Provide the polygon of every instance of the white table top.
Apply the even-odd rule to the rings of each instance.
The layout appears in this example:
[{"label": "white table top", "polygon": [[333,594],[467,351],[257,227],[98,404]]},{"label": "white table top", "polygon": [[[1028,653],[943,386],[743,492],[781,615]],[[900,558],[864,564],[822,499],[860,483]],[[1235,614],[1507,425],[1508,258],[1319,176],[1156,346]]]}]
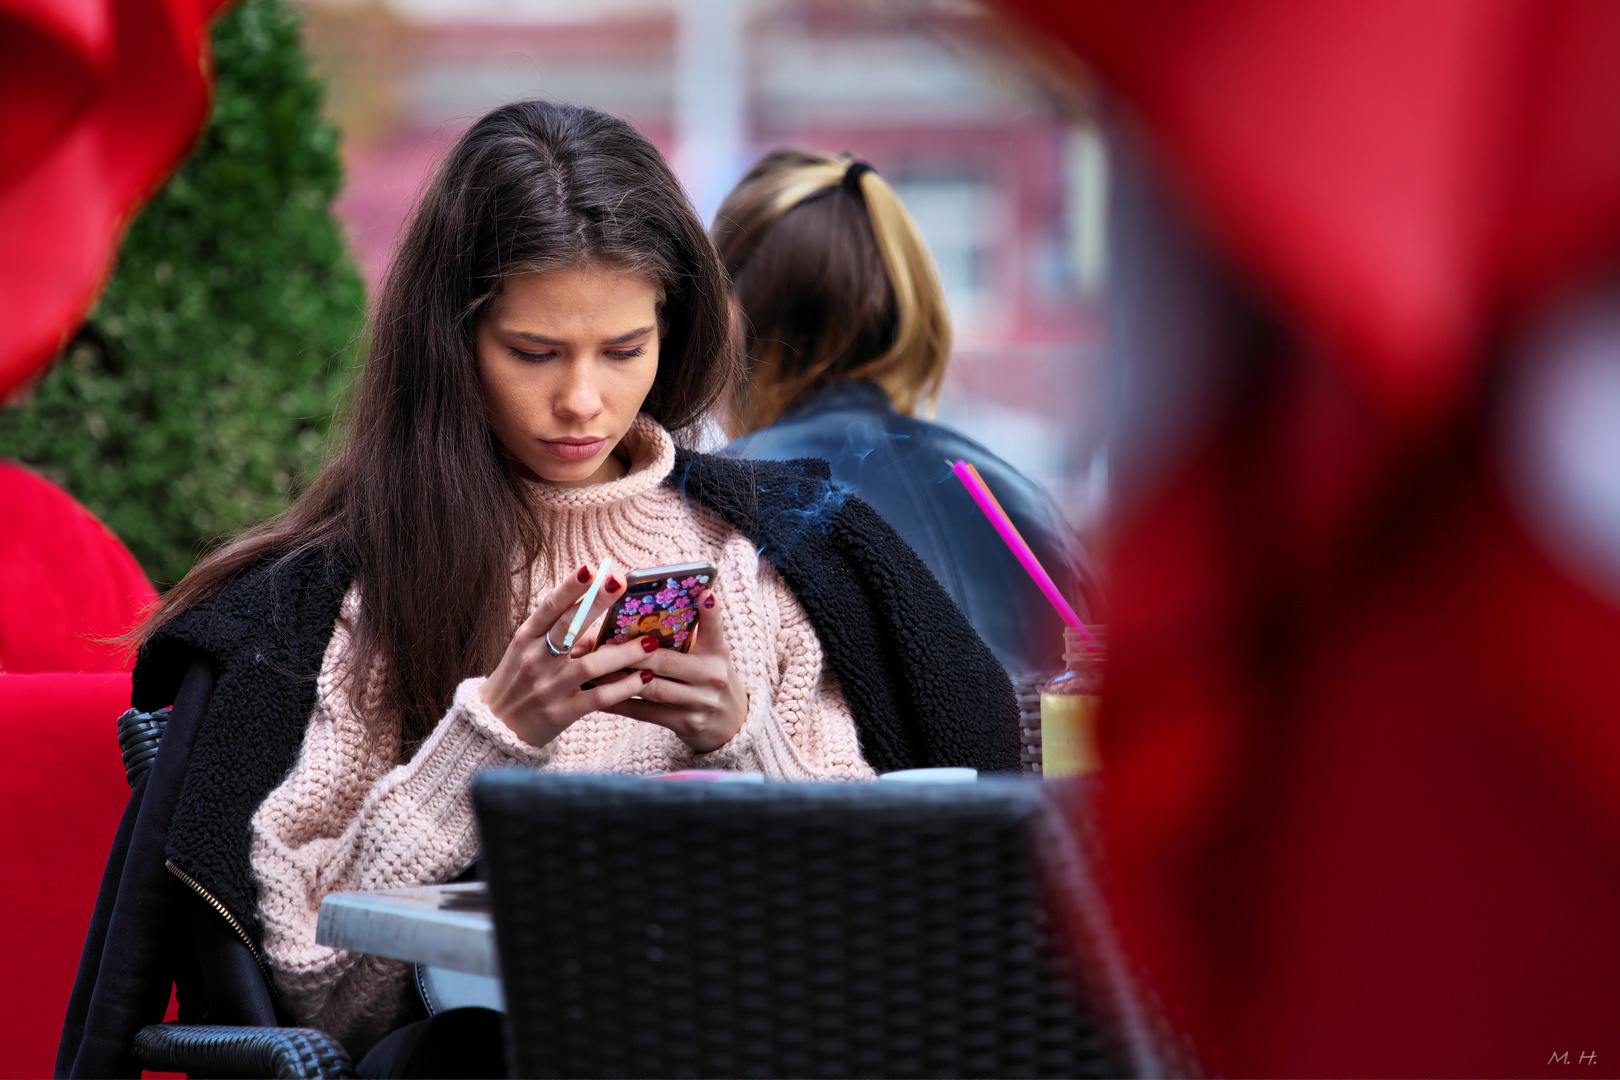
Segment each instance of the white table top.
[{"label": "white table top", "polygon": [[329,894],[324,898],[319,913],[316,938],[317,944],[428,965],[452,971],[498,978],[500,974],[486,883],[471,882],[401,889]]}]

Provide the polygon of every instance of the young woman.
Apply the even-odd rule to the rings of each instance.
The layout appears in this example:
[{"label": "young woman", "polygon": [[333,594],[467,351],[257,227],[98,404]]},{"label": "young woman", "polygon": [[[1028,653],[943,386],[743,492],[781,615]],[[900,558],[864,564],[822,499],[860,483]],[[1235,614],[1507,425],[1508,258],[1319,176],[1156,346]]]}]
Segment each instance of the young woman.
[{"label": "young woman", "polygon": [[[729,388],[734,369],[724,268],[656,148],[623,122],[588,109],[531,102],[502,107],[477,122],[449,154],[416,212],[379,299],[369,354],[339,452],[293,508],[213,553],[171,592],[142,645],[134,678],[136,707],[175,706],[158,756],[115,846],[108,878],[64,1032],[59,1068],[104,1074],[128,1067],[129,1037],[162,1015],[171,980],[179,985],[182,1017],[318,1026],[359,1054],[413,1015],[406,965],[316,945],[316,913],[327,892],[439,883],[462,873],[478,854],[468,784],[486,766],[649,773],[691,767],[760,771],[773,779],[860,778],[911,765],[1017,766],[1016,714],[1006,676],[914,554],[863,504],[832,487],[824,467],[749,465],[681,451],[675,444]],[[704,560],[715,565],[689,653],[657,648],[649,637],[593,650],[589,631],[566,653],[556,645],[595,571],[608,558],[625,570]],[[210,947],[174,957],[177,924]],[[592,617],[625,585],[616,568]]]},{"label": "young woman", "polygon": [[1028,676],[1061,668],[1062,622],[948,471],[947,460],[965,459],[974,463],[1055,580],[1088,619],[1092,613],[1093,575],[1080,544],[1047,493],[990,451],[947,427],[914,415],[933,410],[950,356],[951,332],[943,292],[923,237],[891,187],[865,163],[803,151],[782,149],[765,156],[744,178],[716,212],[714,236],[735,286],[748,369],[732,403],[733,435],[741,437],[726,452],[742,457],[782,461],[814,456],[831,460],[832,476],[873,506],[916,550],[1010,672]]}]

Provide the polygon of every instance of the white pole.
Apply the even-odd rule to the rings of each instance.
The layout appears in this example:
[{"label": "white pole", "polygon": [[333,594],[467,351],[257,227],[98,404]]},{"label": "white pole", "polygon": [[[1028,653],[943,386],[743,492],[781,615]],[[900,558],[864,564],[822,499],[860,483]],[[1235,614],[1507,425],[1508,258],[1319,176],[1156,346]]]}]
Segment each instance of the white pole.
[{"label": "white pole", "polygon": [[705,224],[742,172],[746,118],[746,59],[743,30],[745,0],[679,0],[675,72],[675,167]]},{"label": "white pole", "polygon": [[1071,262],[1076,288],[1083,296],[1092,297],[1098,294],[1106,282],[1108,257],[1107,246],[1107,184],[1108,176],[1107,147],[1101,131],[1095,127],[1089,126],[1073,130],[1068,137],[1067,172],[1068,202],[1067,212]]}]

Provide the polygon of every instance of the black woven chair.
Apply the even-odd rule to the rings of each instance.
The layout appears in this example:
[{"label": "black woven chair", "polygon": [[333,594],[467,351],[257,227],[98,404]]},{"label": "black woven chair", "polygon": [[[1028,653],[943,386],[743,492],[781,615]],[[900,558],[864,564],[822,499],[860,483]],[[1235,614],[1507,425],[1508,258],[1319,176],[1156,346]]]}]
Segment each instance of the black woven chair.
[{"label": "black woven chair", "polygon": [[1161,1071],[1131,1034],[1118,1029],[1119,1002],[1079,1001],[1047,938],[1032,855],[1044,791],[1038,782],[1003,781],[961,785],[668,783],[597,777],[558,777],[513,770],[485,774],[473,791],[490,877],[508,1010],[508,1051],[517,1076],[1115,1076]]},{"label": "black woven chair", "polygon": [[313,1028],[255,1027],[166,1023],[143,1027],[134,1038],[133,1057],[146,1070],[162,1072],[184,1072],[189,1075],[290,1080],[343,1080],[354,1075],[349,1055],[335,1039]]}]

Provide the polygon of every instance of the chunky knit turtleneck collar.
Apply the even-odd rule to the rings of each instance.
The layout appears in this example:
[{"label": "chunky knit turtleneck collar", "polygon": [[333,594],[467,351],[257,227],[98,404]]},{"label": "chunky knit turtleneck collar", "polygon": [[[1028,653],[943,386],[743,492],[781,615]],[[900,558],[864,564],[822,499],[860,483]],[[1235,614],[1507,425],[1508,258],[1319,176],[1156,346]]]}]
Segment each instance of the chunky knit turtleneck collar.
[{"label": "chunky knit turtleneck collar", "polygon": [[[528,610],[563,579],[584,565],[596,566],[610,556],[623,571],[688,562],[700,558],[690,512],[681,495],[665,483],[675,466],[675,449],[670,435],[655,421],[643,414],[637,417],[619,444],[628,462],[628,473],[619,479],[584,487],[564,488],[536,482],[523,485],[544,537],[542,552],[529,566]],[[522,619],[529,611],[515,610],[515,618]]]},{"label": "chunky knit turtleneck collar", "polygon": [[653,490],[665,481],[674,467],[675,451],[672,439],[659,423],[642,412],[635,419],[614,451],[628,457],[628,470],[625,476],[608,482],[582,487],[559,487],[541,482],[525,482],[524,487],[533,505],[544,514],[551,514],[605,509]]}]

